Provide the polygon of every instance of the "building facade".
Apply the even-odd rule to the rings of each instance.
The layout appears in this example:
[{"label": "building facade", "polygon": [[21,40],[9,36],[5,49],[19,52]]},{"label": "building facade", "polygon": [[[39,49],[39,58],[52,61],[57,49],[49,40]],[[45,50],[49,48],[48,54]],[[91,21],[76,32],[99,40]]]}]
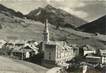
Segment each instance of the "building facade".
[{"label": "building facade", "polygon": [[66,61],[68,61],[72,59],[74,55],[73,54],[73,48],[68,46],[64,41],[50,41],[49,39],[49,35],[48,24],[47,19],[45,23],[44,35],[43,46],[42,47],[44,50],[44,61],[43,62],[47,64],[58,65],[62,65],[66,63]]},{"label": "building facade", "polygon": [[106,50],[100,50],[100,55],[102,60],[102,64],[106,64]]},{"label": "building facade", "polygon": [[88,54],[92,54],[90,53],[96,54],[96,52],[95,48],[91,47],[93,46],[88,45],[84,45],[82,48],[84,52],[83,53],[84,56]]}]

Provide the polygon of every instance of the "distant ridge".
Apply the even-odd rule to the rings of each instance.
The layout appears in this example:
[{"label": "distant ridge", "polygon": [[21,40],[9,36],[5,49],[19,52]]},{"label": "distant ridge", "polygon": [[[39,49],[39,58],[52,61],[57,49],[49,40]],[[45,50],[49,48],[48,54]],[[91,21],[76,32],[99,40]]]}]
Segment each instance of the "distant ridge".
[{"label": "distant ridge", "polygon": [[25,16],[20,12],[19,11],[17,12],[11,9],[4,6],[5,5],[0,4],[0,13],[2,13],[9,16],[14,16],[21,17],[21,18]]},{"label": "distant ridge", "polygon": [[106,36],[106,15],[104,15],[104,16],[94,21],[81,26],[78,28],[79,30],[90,33],[96,33],[105,34]]},{"label": "distant ridge", "polygon": [[65,11],[61,9],[58,9],[50,5],[48,5],[43,8],[39,7],[39,8],[32,11],[27,15],[28,17],[29,18],[37,21],[41,21],[41,22],[45,19],[45,15],[46,17],[49,21],[49,23],[54,25],[64,27],[75,28],[80,26],[88,22],[86,22],[86,21],[73,15],[72,15]]}]

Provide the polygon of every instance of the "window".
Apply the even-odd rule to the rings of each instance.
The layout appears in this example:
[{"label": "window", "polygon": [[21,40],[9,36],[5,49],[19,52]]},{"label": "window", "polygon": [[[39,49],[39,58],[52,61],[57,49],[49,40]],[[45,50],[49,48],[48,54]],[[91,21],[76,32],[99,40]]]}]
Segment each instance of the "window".
[{"label": "window", "polygon": [[46,44],[45,47],[46,48],[54,48],[52,49],[56,48],[56,45],[50,45]]},{"label": "window", "polygon": [[51,53],[49,51],[49,60],[51,60]]},{"label": "window", "polygon": [[103,60],[106,64],[106,57],[104,57]]}]

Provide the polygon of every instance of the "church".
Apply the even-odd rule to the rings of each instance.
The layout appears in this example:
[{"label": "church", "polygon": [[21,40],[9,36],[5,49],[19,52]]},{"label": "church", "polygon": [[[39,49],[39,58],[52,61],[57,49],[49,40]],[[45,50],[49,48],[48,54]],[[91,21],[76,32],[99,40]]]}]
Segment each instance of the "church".
[{"label": "church", "polygon": [[43,35],[44,35],[42,48],[43,48],[44,52],[44,56],[43,63],[48,64],[46,65],[50,65],[57,66],[55,65],[60,66],[66,66],[66,64],[67,66],[66,61],[70,61],[75,55],[73,51],[73,48],[67,45],[66,42],[62,41],[53,41],[49,40],[49,31],[48,24],[48,20],[46,20],[44,24],[45,24],[44,32]]}]

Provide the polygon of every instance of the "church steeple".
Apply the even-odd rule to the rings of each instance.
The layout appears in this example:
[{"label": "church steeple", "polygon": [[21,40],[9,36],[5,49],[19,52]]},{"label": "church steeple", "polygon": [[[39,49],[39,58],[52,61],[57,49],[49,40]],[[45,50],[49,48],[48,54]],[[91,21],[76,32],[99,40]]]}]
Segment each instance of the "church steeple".
[{"label": "church steeple", "polygon": [[49,34],[48,23],[48,19],[46,19],[44,23],[45,24],[44,33],[43,32],[44,36],[44,41],[45,43],[49,42]]}]

